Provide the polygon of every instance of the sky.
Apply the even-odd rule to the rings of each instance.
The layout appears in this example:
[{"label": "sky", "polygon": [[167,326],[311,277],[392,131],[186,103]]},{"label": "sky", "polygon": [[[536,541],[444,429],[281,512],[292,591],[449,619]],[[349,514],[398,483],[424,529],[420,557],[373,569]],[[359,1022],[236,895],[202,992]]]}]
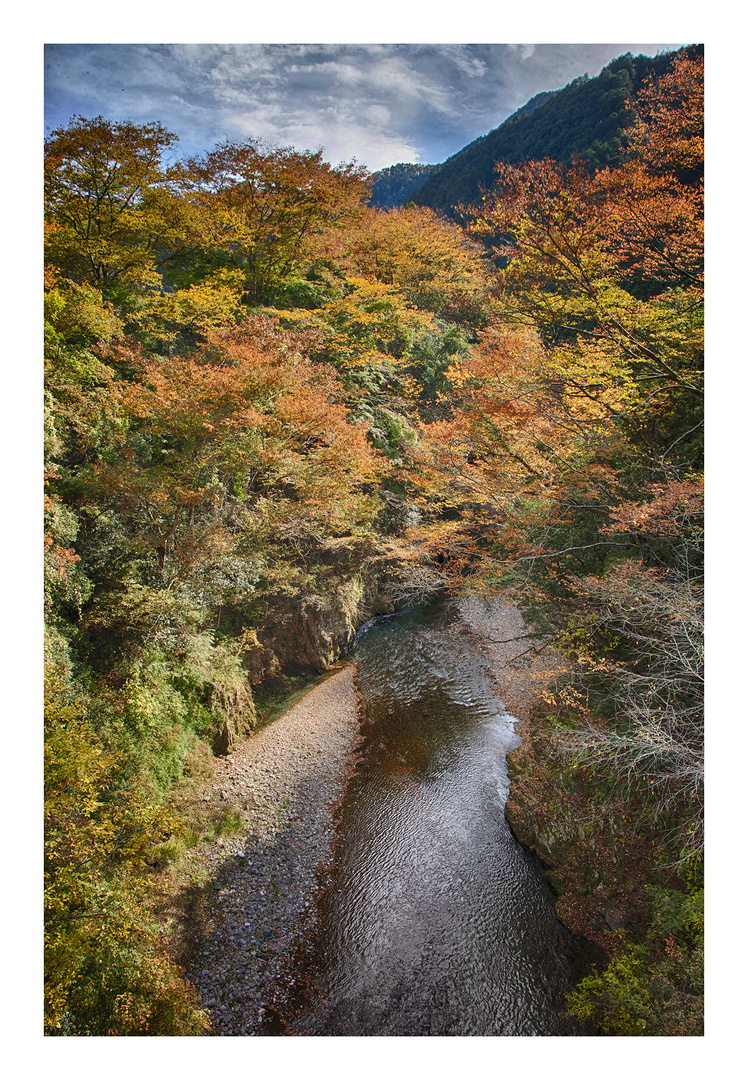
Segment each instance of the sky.
[{"label": "sky", "polygon": [[560,89],[579,75],[596,76],[607,63],[626,52],[649,55],[678,48],[677,44],[63,44],[44,45],[44,123],[50,131],[67,124],[72,115],[144,122],[159,121],[180,137],[178,154],[200,153],[223,141],[260,138],[269,143],[304,150],[324,149],[324,158],[334,165],[355,159],[372,172],[399,162],[439,163],[500,123],[540,91]]}]

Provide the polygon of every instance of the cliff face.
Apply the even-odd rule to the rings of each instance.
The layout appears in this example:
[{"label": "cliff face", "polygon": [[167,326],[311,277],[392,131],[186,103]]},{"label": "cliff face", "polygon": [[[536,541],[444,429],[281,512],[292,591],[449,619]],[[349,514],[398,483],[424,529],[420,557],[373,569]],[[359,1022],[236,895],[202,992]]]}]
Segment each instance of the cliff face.
[{"label": "cliff face", "polygon": [[271,671],[277,673],[291,666],[322,673],[334,664],[353,644],[357,627],[368,617],[368,609],[356,596],[362,592],[359,581],[355,580],[343,584],[330,595],[314,594],[285,598],[273,612],[271,622],[259,635],[266,653],[271,656]]},{"label": "cliff face", "polygon": [[233,689],[230,693],[223,693],[216,695],[216,699],[210,703],[212,708],[219,718],[218,729],[213,740],[213,752],[218,756],[226,755],[234,750],[242,739],[246,737],[254,728],[257,718],[256,710],[249,685]]},{"label": "cliff face", "polygon": [[264,652],[269,674],[276,673],[290,665],[322,673],[334,664],[353,644],[358,627],[373,615],[392,611],[392,605],[383,594],[382,585],[387,572],[387,563],[366,546],[344,539],[325,543],[315,555],[317,566],[317,587],[277,595],[271,601],[269,613],[258,628],[257,637]]},{"label": "cliff face", "polygon": [[231,614],[231,635],[238,644],[245,681],[241,688],[229,696],[214,694],[209,706],[216,717],[216,733],[213,738],[213,751],[220,756],[233,752],[244,738],[274,711],[279,703],[311,679],[330,669],[353,645],[358,628],[372,616],[389,612],[393,609],[382,588],[389,570],[389,563],[370,544],[357,542],[349,538],[319,541],[319,547],[310,557],[305,585],[301,586],[290,580],[287,586],[264,596],[261,613],[235,609]]},{"label": "cliff face", "polygon": [[570,930],[601,947],[607,955],[615,955],[624,943],[623,932],[635,932],[645,924],[649,905],[646,892],[650,869],[655,862],[654,842],[634,816],[624,794],[604,789],[587,768],[573,767],[567,755],[562,755],[555,744],[553,724],[540,707],[516,728],[523,744],[508,756],[510,791],[505,814],[517,839],[544,862],[551,883],[558,894],[557,915]]},{"label": "cliff face", "polygon": [[320,672],[330,667],[354,642],[360,607],[342,592],[329,599],[318,596],[301,599],[291,618],[289,648],[293,650],[291,660],[301,666],[309,666]]}]

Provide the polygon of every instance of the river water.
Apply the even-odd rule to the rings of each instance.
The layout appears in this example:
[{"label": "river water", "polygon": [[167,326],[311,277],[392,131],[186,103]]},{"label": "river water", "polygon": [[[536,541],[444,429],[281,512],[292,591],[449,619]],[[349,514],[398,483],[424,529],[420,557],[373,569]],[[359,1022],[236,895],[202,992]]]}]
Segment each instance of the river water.
[{"label": "river water", "polygon": [[460,633],[443,605],[375,623],[359,635],[355,651],[363,719],[361,759],[340,812],[333,879],[321,905],[319,933],[308,977],[315,988],[311,1003],[286,1030],[291,1035],[576,1035],[582,1032],[563,1012],[563,998],[583,960],[581,945],[555,919],[553,895],[539,863],[516,842],[503,816],[508,790],[506,753],[518,744],[513,721],[491,689],[488,667],[469,638]]}]

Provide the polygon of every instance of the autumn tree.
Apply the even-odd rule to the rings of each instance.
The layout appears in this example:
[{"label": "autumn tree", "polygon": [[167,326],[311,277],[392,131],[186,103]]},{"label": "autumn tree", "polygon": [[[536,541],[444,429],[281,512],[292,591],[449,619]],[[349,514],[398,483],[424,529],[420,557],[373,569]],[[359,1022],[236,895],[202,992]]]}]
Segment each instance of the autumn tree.
[{"label": "autumn tree", "polygon": [[179,245],[184,233],[183,205],[172,184],[163,158],[176,144],[178,138],[159,123],[136,125],[130,122],[112,122],[100,116],[91,120],[75,116],[67,127],[54,130],[45,143],[45,186],[48,260],[67,277],[78,283],[90,282],[109,294],[118,288],[156,287],[160,284],[159,269]]},{"label": "autumn tree", "polygon": [[[473,355],[452,367],[455,401],[462,403],[449,423],[430,429],[437,457],[448,457],[452,489],[459,482],[466,490],[494,492],[506,517],[499,549],[553,586],[566,574],[589,573],[626,543],[603,532],[611,507],[624,498],[642,502],[651,484],[674,484],[700,471],[703,400],[703,259],[700,185],[685,185],[674,174],[651,170],[646,153],[618,169],[591,173],[579,163],[566,168],[550,161],[496,166],[497,179],[471,229],[479,236],[501,238],[496,252],[506,263],[496,276],[504,330],[488,330]],[[670,139],[678,128],[678,109],[657,112],[656,101],[675,99],[674,83],[682,83],[681,98],[689,96],[700,62],[683,60],[660,96],[647,92],[638,136],[652,153],[664,131]],[[690,98],[683,129],[692,130],[694,105]]]},{"label": "autumn tree", "polygon": [[355,273],[402,290],[410,303],[422,309],[463,324],[482,325],[490,309],[490,266],[484,249],[467,237],[463,229],[428,209],[411,206],[385,211],[368,210],[356,227],[349,231],[346,247],[347,258]]},{"label": "autumn tree", "polygon": [[[681,58],[663,88],[646,90],[633,150],[639,152],[623,167],[592,174],[579,164],[564,168],[548,160],[520,166],[497,165],[497,180],[472,228],[478,235],[503,237],[497,253],[509,262],[499,281],[507,318],[537,326],[555,362],[556,378],[570,396],[607,401],[611,419],[618,413],[636,427],[636,441],[654,455],[698,453],[703,393],[703,203],[701,185],[684,184],[673,172],[663,172],[666,142],[679,145],[677,131],[683,132],[683,154],[692,162],[700,147],[695,115],[703,105],[703,94],[694,93],[704,62]],[[672,103],[688,101],[683,110]],[[620,407],[610,398],[619,395]]]},{"label": "autumn tree", "polygon": [[342,227],[358,214],[368,191],[366,170],[354,163],[333,167],[323,161],[322,153],[269,146],[257,139],[239,143],[226,142],[204,156],[191,158],[180,171],[201,228],[201,239],[189,256],[184,277],[188,282],[208,277],[220,269],[236,271],[245,304],[267,304],[303,263],[305,245],[322,227]]},{"label": "autumn tree", "polygon": [[[649,183],[639,170],[634,177],[629,170],[590,176],[579,165],[566,170],[550,162],[500,168],[498,186],[475,225],[477,231],[506,237],[498,252],[510,261],[500,280],[508,317],[537,326],[559,362],[556,369],[567,373],[563,380],[572,395],[598,397],[617,385],[624,396],[635,394],[641,407],[656,409],[665,398],[677,398],[693,414],[701,399],[702,348],[699,223],[696,193],[664,187],[659,178]],[[635,294],[643,290],[654,293],[646,299]]]},{"label": "autumn tree", "polygon": [[77,439],[82,459],[71,494],[85,523],[78,545],[99,589],[81,623],[92,655],[108,658],[118,653],[127,666],[129,642],[141,649],[148,620],[170,626],[183,641],[202,632],[229,597],[252,597],[260,577],[272,576],[273,553],[313,536],[366,535],[377,504],[363,488],[375,475],[375,459],[362,427],[350,424],[334,369],[311,362],[301,350],[299,340],[262,316],[254,316],[240,328],[211,332],[199,356],[150,358],[139,346],[115,345],[107,355],[111,365],[127,364],[138,380],[110,382],[97,404],[97,424],[80,424]]},{"label": "autumn tree", "polygon": [[671,69],[643,87],[633,104],[636,118],[634,130],[629,136],[629,157],[645,165],[650,173],[673,176],[690,187],[701,186],[704,174],[704,55],[690,55],[684,49],[674,56]]}]

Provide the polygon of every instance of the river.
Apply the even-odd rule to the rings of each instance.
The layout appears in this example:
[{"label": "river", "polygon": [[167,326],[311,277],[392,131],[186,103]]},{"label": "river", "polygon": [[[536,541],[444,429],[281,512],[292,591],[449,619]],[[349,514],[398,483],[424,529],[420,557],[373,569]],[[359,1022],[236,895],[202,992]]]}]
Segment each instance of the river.
[{"label": "river", "polygon": [[363,721],[361,757],[339,813],[332,881],[321,902],[318,937],[299,981],[313,987],[311,998],[284,1030],[290,1035],[515,1036],[580,1035],[580,1028],[564,1014],[563,999],[584,962],[584,947],[555,919],[553,895],[539,863],[517,843],[505,820],[504,807],[509,787],[506,754],[518,744],[513,721],[492,689],[489,667],[444,604],[375,622],[359,634],[354,654]]}]

